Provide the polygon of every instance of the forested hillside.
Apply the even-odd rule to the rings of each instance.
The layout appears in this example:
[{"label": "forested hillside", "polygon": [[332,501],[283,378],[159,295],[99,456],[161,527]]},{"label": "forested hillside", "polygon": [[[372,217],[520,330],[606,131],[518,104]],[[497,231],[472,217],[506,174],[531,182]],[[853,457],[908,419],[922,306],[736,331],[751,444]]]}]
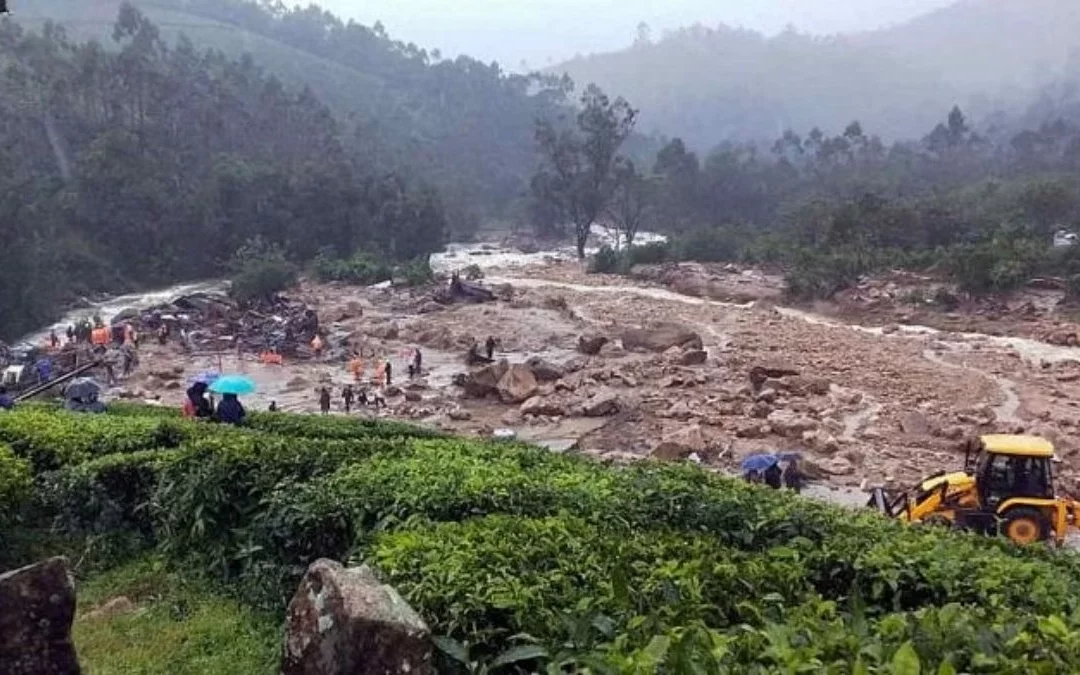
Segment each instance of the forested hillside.
[{"label": "forested hillside", "polygon": [[122,6],[113,34],[115,48],[69,41],[62,29],[49,24],[42,34],[24,32],[15,22],[0,22],[0,210],[0,307],[4,336],[16,336],[49,316],[63,300],[84,292],[120,289],[221,274],[231,255],[248,239],[259,236],[278,244],[295,260],[309,259],[326,246],[342,256],[361,248],[401,260],[421,255],[441,246],[446,218],[436,192],[406,175],[375,168],[350,148],[345,128],[309,90],[290,90],[247,58],[231,59],[218,52],[200,52],[186,39],[169,48],[154,24],[130,5]]},{"label": "forested hillside", "polygon": [[1013,112],[1024,109],[1044,86],[1061,76],[1080,40],[1080,14],[1071,0],[965,0],[895,28],[857,35],[817,37],[791,31],[769,38],[757,33],[725,26],[688,28],[652,42],[643,39],[625,51],[581,57],[551,69],[557,74],[567,73],[577,82],[594,82],[613,95],[623,95],[641,108],[641,130],[682,137],[694,148],[707,149],[722,141],[774,138],[787,129],[821,128],[835,134],[854,118],[889,139],[921,137],[951,105],[960,104],[976,122],[1002,111]]},{"label": "forested hillside", "polygon": [[[378,24],[372,27],[344,21],[316,6],[288,9],[283,4],[257,3],[246,0],[137,0],[133,4],[159,27],[163,40],[174,45],[185,34],[199,50],[211,48],[238,59],[249,53],[253,61],[294,89],[307,88],[342,121],[342,142],[374,170],[406,168],[438,187],[455,231],[469,230],[485,219],[504,217],[523,193],[535,161],[532,134],[534,119],[551,114],[565,96],[559,83],[506,74],[495,64],[485,64],[464,56],[450,62],[417,46],[393,40]],[[36,30],[50,20],[61,24],[75,40],[98,39],[108,48],[120,0],[21,0],[13,5],[17,22]]]}]

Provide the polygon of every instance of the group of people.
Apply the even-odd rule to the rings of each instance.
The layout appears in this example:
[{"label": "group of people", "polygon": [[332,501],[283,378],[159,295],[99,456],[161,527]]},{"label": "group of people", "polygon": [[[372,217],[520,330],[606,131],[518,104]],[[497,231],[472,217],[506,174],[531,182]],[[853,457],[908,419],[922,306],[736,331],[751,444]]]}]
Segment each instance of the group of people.
[{"label": "group of people", "polygon": [[750,482],[764,484],[775,489],[787,488],[799,493],[804,485],[806,478],[800,467],[797,458],[791,457],[775,462],[763,470],[752,470],[745,473],[744,478]]},{"label": "group of people", "polygon": [[196,382],[187,389],[183,410],[186,417],[201,419],[240,426],[243,422],[246,412],[237,395],[233,394],[223,394],[221,399],[215,407],[212,401],[208,396],[208,385],[203,382]]},{"label": "group of people", "polygon": [[[382,393],[377,391],[369,393],[365,388],[356,389],[353,385],[349,384],[343,387],[341,394],[344,410],[347,414],[351,412],[354,404],[361,406],[374,406],[376,410],[386,407],[386,400]],[[317,390],[321,414],[329,415],[332,402],[332,392],[330,386],[323,386]]]}]

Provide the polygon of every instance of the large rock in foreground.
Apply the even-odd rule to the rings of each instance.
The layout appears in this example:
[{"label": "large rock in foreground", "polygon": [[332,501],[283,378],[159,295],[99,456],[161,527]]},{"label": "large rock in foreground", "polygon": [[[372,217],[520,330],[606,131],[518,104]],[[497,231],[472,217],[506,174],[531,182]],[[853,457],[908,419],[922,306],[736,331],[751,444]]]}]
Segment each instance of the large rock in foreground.
[{"label": "large rock in foreground", "polygon": [[57,557],[0,575],[0,673],[7,675],[55,675],[78,674],[80,670],[71,637],[71,629],[76,604],[74,584],[66,558]]},{"label": "large rock in foreground", "polygon": [[520,404],[532,397],[537,392],[538,383],[529,366],[521,364],[515,364],[510,366],[497,384],[498,394],[503,403],[512,404]]},{"label": "large rock in foreground", "polygon": [[478,398],[483,398],[489,395],[498,393],[498,384],[509,369],[509,363],[504,359],[476,370],[468,374],[463,384],[466,394],[471,397]]},{"label": "large rock in foreground", "polygon": [[319,559],[309,567],[288,607],[284,651],[281,670],[282,675],[427,675],[432,673],[432,645],[430,632],[426,624],[392,587],[382,585],[368,567],[346,568],[333,560]]},{"label": "large rock in foreground", "polygon": [[628,350],[640,350],[656,352],[663,352],[673,347],[678,347],[687,350],[701,350],[703,346],[700,336],[695,332],[683,325],[671,323],[662,323],[650,327],[638,329],[628,329],[622,333],[621,339],[623,347]]}]

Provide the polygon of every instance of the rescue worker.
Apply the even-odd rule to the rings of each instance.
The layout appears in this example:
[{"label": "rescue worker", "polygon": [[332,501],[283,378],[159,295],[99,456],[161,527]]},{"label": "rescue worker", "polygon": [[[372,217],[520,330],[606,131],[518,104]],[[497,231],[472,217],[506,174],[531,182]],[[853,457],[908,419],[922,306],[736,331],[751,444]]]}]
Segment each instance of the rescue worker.
[{"label": "rescue worker", "polygon": [[346,414],[350,414],[355,395],[353,387],[350,383],[343,388],[342,395],[344,406]]},{"label": "rescue worker", "polygon": [[55,350],[59,347],[60,342],[59,338],[56,333],[55,329],[50,330],[49,341],[51,348]]},{"label": "rescue worker", "polygon": [[422,355],[421,350],[418,346],[414,351],[413,356],[413,361],[412,366],[413,374],[418,377],[421,375],[422,369]]},{"label": "rescue worker", "polygon": [[488,337],[485,343],[486,356],[489,361],[493,360],[494,351],[496,346],[496,341],[492,336],[488,336]]},{"label": "rescue worker", "polygon": [[329,389],[326,387],[321,387],[319,394],[319,402],[321,413],[325,415],[329,414],[331,401],[331,395]]},{"label": "rescue worker", "polygon": [[385,386],[392,386],[392,362],[388,359],[385,363],[384,376],[385,374]]},{"label": "rescue worker", "polygon": [[76,340],[76,336],[75,329],[74,325],[69,324],[69,325],[66,331],[67,343],[74,343]]},{"label": "rescue worker", "polygon": [[273,413],[278,411],[278,407],[276,401],[277,400],[271,400],[267,411]]},{"label": "rescue worker", "polygon": [[324,347],[324,343],[321,337],[317,333],[311,342],[311,346],[317,359],[322,357]]}]

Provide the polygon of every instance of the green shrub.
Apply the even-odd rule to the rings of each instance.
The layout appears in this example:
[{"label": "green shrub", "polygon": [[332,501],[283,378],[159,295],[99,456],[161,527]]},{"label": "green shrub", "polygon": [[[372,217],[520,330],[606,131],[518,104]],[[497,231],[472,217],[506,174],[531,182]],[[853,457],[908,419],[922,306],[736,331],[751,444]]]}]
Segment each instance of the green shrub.
[{"label": "green shrub", "polygon": [[370,554],[379,571],[441,634],[485,645],[492,654],[502,650],[508,637],[523,632],[540,639],[557,640],[565,636],[562,618],[583,610],[601,614],[623,626],[635,616],[657,615],[675,623],[701,619],[716,627],[758,621],[761,614],[739,606],[748,587],[761,596],[775,595],[774,604],[801,599],[809,590],[797,563],[784,555],[750,555],[726,548],[711,537],[660,530],[611,531],[570,516],[535,519],[495,515],[459,522],[416,526],[379,536]]},{"label": "green shrub", "polygon": [[97,456],[177,446],[185,440],[201,433],[213,433],[208,425],[177,419],[80,414],[63,411],[50,412],[17,410],[0,416],[0,440],[8,443],[17,454],[30,460],[36,472],[58,469],[63,466],[77,464]]},{"label": "green shrub", "polygon": [[16,456],[10,447],[0,443],[0,530],[4,529],[4,523],[12,520],[14,515],[19,511],[30,494],[32,483],[32,476],[30,463],[26,460]]},{"label": "green shrub", "polygon": [[286,259],[284,250],[278,245],[264,240],[257,236],[246,243],[235,252],[230,262],[230,293],[241,302],[247,302],[259,300],[270,300],[278,293],[296,284],[298,272],[297,268]]},{"label": "green shrub", "polygon": [[401,278],[407,286],[413,287],[426,285],[432,281],[434,277],[434,273],[430,266],[429,259],[426,255],[409,261],[398,266],[395,271],[395,275]]},{"label": "green shrub", "polygon": [[672,256],[672,245],[666,241],[659,241],[641,245],[635,245],[627,249],[624,254],[627,260],[628,266],[657,264],[668,261]]},{"label": "green shrub", "polygon": [[620,256],[611,246],[604,244],[594,255],[590,262],[588,271],[591,273],[616,273],[620,266]]},{"label": "green shrub", "polygon": [[401,422],[281,413],[251,412],[245,422],[247,428],[278,436],[346,440],[352,439],[359,440],[375,438],[433,438],[442,435],[437,431]]},{"label": "green shrub", "polygon": [[322,282],[335,281],[358,285],[370,285],[391,280],[393,273],[393,267],[385,258],[364,252],[358,252],[350,258],[344,259],[335,257],[332,252],[322,251],[313,263],[314,276]]}]

